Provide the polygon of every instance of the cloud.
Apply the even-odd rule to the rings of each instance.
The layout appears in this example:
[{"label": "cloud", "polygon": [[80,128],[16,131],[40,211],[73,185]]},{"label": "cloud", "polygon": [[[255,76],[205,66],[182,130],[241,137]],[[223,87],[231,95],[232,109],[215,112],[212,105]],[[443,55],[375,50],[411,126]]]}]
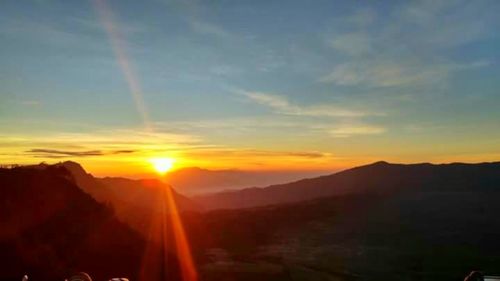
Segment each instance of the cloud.
[{"label": "cloud", "polygon": [[245,167],[247,169],[300,170],[315,168],[323,169],[328,167],[331,168],[340,158],[331,153],[315,151],[273,150],[227,148],[221,148],[219,149],[214,149],[195,151],[187,151],[182,153],[180,157],[184,159],[196,159],[199,161],[198,165],[205,166],[210,166],[217,165],[216,169],[221,169],[234,168],[234,163],[238,163],[239,168]]},{"label": "cloud", "polygon": [[422,1],[412,1],[406,3],[398,9],[395,9],[390,17],[391,21],[398,28],[387,28],[386,37],[392,43],[397,36],[401,44],[405,44],[409,48],[422,48],[422,50],[430,49],[435,50],[439,49],[456,47],[487,37],[488,34],[495,35],[495,29],[489,28],[497,24],[497,14],[494,7],[495,1],[491,2],[485,1],[471,1],[459,0],[439,1],[426,0]]},{"label": "cloud", "polygon": [[[487,2],[475,1],[456,1],[419,1],[413,2],[403,7],[396,15],[396,20],[410,29],[407,36],[408,43],[435,49],[455,47],[469,43],[482,38],[488,35],[490,20],[497,15],[492,16],[489,12],[491,8]],[[481,13],[481,17],[476,16]]]},{"label": "cloud", "polygon": [[386,132],[386,128],[377,126],[359,124],[357,125],[346,125],[340,126],[331,130],[330,129],[330,133],[333,137],[340,138],[344,138],[353,136],[366,135],[375,135],[382,134]]},{"label": "cloud", "polygon": [[410,63],[406,63],[387,61],[373,61],[371,62],[352,62],[339,65],[329,74],[320,79],[321,82],[329,83],[333,83],[344,86],[361,85],[372,87],[386,87],[422,83],[432,83],[446,78],[449,72],[449,68],[441,65],[430,66],[418,65]]},{"label": "cloud", "polygon": [[[129,166],[127,173],[149,173],[150,167],[145,160],[152,157],[173,157],[180,160],[184,166],[197,166],[216,169],[233,168],[236,162],[241,169],[326,169],[340,159],[328,151],[306,150],[296,150],[296,141],[300,134],[305,132],[308,140],[313,133],[325,138],[330,122],[312,122],[284,115],[273,120],[263,117],[255,119],[231,120],[222,119],[213,121],[205,120],[200,123],[196,121],[174,122],[155,124],[155,132],[142,131],[138,128],[94,130],[83,133],[58,133],[48,132],[19,135],[13,134],[0,134],[0,163],[11,163],[30,164],[41,160],[54,160],[76,158],[81,164],[102,167],[105,162],[109,170],[106,175],[123,173],[119,165]],[[190,132],[200,132],[200,128],[208,128],[209,132],[219,131],[223,139],[240,137],[233,135],[235,128],[248,127],[247,134],[234,146],[229,143],[209,142],[192,135],[172,133],[181,131]],[[254,131],[263,129],[274,134],[281,140],[277,143],[274,137],[266,149],[256,148],[254,139],[262,140],[262,135],[256,135]],[[290,140],[289,135],[295,138],[292,147],[285,142]],[[211,136],[212,142],[218,136]]]},{"label": "cloud", "polygon": [[289,115],[320,117],[358,117],[367,115],[367,113],[353,110],[345,109],[332,105],[322,105],[302,106],[290,103],[285,97],[266,93],[256,92],[242,92],[242,94],[251,100],[257,103],[268,107],[275,110],[279,113]]},{"label": "cloud", "polygon": [[212,149],[197,151],[188,151],[184,153],[184,156],[195,158],[210,159],[214,158],[239,159],[237,158],[246,159],[256,158],[259,159],[270,159],[272,158],[277,159],[281,159],[285,158],[299,160],[329,158],[333,157],[333,154],[314,151],[274,151],[268,150],[246,149],[241,149],[222,148],[218,149]]},{"label": "cloud", "polygon": [[364,8],[358,10],[353,14],[342,19],[346,22],[351,25],[364,26],[370,25],[370,24],[374,23],[377,17],[377,13],[372,9],[368,8]]},{"label": "cloud", "polygon": [[83,151],[69,151],[50,149],[32,149],[25,152],[36,157],[51,158],[77,157],[97,156],[112,155],[133,153],[137,151],[133,150],[123,150],[103,151],[99,150]]},{"label": "cloud", "polygon": [[426,25],[430,23],[435,20],[436,15],[437,15],[456,3],[458,2],[452,0],[448,1],[426,1],[418,1],[414,2],[402,7],[399,15],[402,21],[407,21],[415,23],[421,25]]},{"label": "cloud", "polygon": [[107,46],[90,33],[86,32],[76,33],[60,25],[56,25],[33,20],[32,19],[26,20],[17,19],[15,20],[6,20],[0,27],[0,34],[8,36],[15,39],[21,38],[26,39],[41,45],[47,44],[52,47],[72,47],[87,51],[98,52],[104,51]]},{"label": "cloud", "polygon": [[354,56],[358,56],[372,52],[371,41],[370,37],[366,34],[362,32],[354,32],[340,35],[331,40],[330,45],[335,49],[345,53]]},{"label": "cloud", "polygon": [[223,28],[215,24],[206,21],[202,21],[198,19],[194,20],[190,20],[189,23],[192,29],[197,32],[203,34],[210,35],[218,37],[226,37],[230,36],[229,32],[228,32]]},{"label": "cloud", "polygon": [[[452,58],[447,55],[449,49],[459,47],[495,35],[494,30],[490,26],[496,25],[496,14],[492,13],[490,8],[485,2],[456,0],[444,1],[431,1],[423,0],[406,2],[400,5],[395,5],[393,9],[387,12],[383,20],[376,21],[376,14],[370,10],[360,10],[349,16],[343,17],[337,24],[335,33],[328,35],[327,41],[333,50],[349,56],[348,60],[335,65],[330,72],[317,78],[321,82],[345,86],[386,87],[423,85],[428,87],[429,91],[435,90],[437,86],[446,85],[452,74],[465,69],[471,69],[487,65],[482,63],[461,61],[456,57]],[[477,18],[478,13],[483,16]]]},{"label": "cloud", "polygon": [[[159,128],[154,132],[149,132],[136,128],[134,129],[118,129],[96,130],[90,131],[83,133],[57,133],[44,131],[42,134],[34,132],[27,134],[20,135],[16,134],[0,134],[0,162],[24,162],[31,158],[54,158],[77,157],[99,157],[110,159],[139,159],[148,155],[152,155],[169,151],[207,149],[208,145],[201,142],[199,138],[192,135],[167,132]],[[39,126],[39,123],[33,123]],[[129,155],[124,158],[125,154]]]},{"label": "cloud", "polygon": [[399,62],[388,60],[360,61],[341,64],[335,67],[333,71],[319,79],[320,82],[329,83],[333,83],[344,86],[351,86],[358,85],[370,87],[386,87],[416,85],[431,85],[444,82],[454,72],[488,66],[490,62],[483,60],[464,64],[448,63],[438,63],[426,64],[416,61],[408,60]]},{"label": "cloud", "polygon": [[166,0],[162,1],[169,6],[172,7],[172,5],[177,9],[181,11],[180,15],[181,14],[184,18],[189,26],[193,31],[198,33],[221,38],[233,36],[225,28],[206,19],[208,14],[210,14],[208,7],[211,6],[205,6],[203,1],[191,0],[174,1]]}]

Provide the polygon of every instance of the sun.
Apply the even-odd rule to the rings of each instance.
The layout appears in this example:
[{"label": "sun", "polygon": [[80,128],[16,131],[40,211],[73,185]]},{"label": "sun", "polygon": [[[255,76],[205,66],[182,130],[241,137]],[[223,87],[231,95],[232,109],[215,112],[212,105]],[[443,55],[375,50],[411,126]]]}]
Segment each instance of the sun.
[{"label": "sun", "polygon": [[149,160],[150,162],[153,166],[157,173],[161,174],[165,174],[167,172],[172,169],[173,165],[174,165],[175,159],[171,158],[154,158]]}]

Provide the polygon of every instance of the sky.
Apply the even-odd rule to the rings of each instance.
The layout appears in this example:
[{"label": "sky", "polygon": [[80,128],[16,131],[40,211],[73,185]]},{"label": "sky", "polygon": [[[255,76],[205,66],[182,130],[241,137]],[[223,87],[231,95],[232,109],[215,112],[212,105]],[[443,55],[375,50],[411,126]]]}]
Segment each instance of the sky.
[{"label": "sky", "polygon": [[333,171],[380,160],[403,163],[426,162],[479,162],[500,160],[500,19],[500,1],[271,1],[180,1],[162,0],[140,1],[114,0],[69,1],[57,0],[15,1],[4,0],[0,5],[0,164],[21,164],[75,160],[95,175],[143,175],[151,173],[149,158],[169,157],[175,159],[176,168],[195,166],[211,169],[231,169],[277,171]]}]

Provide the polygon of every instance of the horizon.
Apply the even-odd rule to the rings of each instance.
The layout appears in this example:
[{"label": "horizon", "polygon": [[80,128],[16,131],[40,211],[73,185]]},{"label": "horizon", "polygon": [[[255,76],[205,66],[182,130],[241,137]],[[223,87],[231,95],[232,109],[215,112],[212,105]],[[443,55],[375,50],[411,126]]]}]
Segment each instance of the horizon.
[{"label": "horizon", "polygon": [[[41,162],[42,163],[31,165],[20,165],[16,164],[8,165],[0,165],[0,169],[15,169],[24,167],[37,169],[38,164],[47,166],[60,165],[66,169],[75,177],[75,183],[80,184],[84,181],[90,180],[90,182],[102,180],[109,180],[118,179],[128,181],[137,181],[140,186],[141,182],[153,180],[169,186],[181,195],[190,198],[195,198],[198,196],[216,196],[219,194],[233,194],[250,190],[258,189],[262,190],[271,189],[277,186],[289,186],[298,183],[310,180],[319,180],[326,177],[331,178],[349,171],[368,169],[377,166],[378,168],[399,167],[403,166],[410,169],[416,167],[426,166],[434,169],[449,166],[461,167],[470,166],[499,165],[500,161],[476,162],[459,162],[437,163],[426,162],[410,163],[395,163],[382,160],[335,171],[296,172],[282,171],[257,171],[235,170],[212,170],[195,167],[188,167],[170,170],[166,172],[158,171],[152,174],[138,175],[134,177],[130,177],[119,175],[103,175],[95,174],[88,170],[80,163],[70,160],[53,163]],[[81,172],[88,174],[87,179],[82,181]],[[74,170],[75,165],[80,168]]]},{"label": "horizon", "polygon": [[486,162],[500,159],[500,106],[498,102],[499,75],[500,21],[497,16],[500,6],[497,1],[412,1],[396,4],[331,1],[310,3],[291,1],[285,6],[264,1],[251,4],[227,2],[217,4],[194,1],[110,1],[98,0],[77,2],[35,1],[5,1],[1,10],[0,49],[0,163],[24,164],[74,159],[94,174],[137,178],[155,173],[149,162],[153,158],[174,159],[173,168],[196,167],[212,170],[236,169],[245,171],[305,173],[342,170],[381,160],[402,163],[429,162]]},{"label": "horizon", "polygon": [[[232,172],[253,174],[257,175],[259,174],[263,175],[276,173],[278,174],[285,175],[283,182],[277,182],[272,184],[288,183],[287,180],[292,181],[331,175],[339,173],[348,170],[383,163],[390,165],[404,165],[408,166],[429,164],[434,166],[462,164],[467,165],[493,164],[500,163],[500,160],[472,162],[455,161],[453,162],[410,162],[406,163],[398,162],[391,162],[384,160],[380,160],[344,168],[345,169],[333,170],[313,170],[307,171],[303,170],[299,171],[283,170],[253,170],[231,169],[209,169],[195,166],[175,168],[163,173],[154,172],[154,168],[150,168],[150,172],[142,174],[137,174],[128,176],[120,174],[115,175],[111,174],[103,174],[95,173],[90,170],[81,163],[70,159],[68,160],[53,162],[44,161],[37,163],[28,163],[24,164],[10,163],[7,164],[1,163],[0,168],[10,168],[30,166],[35,166],[43,164],[50,165],[64,164],[69,162],[77,164],[86,172],[95,177],[102,178],[121,178],[137,180],[163,179],[179,172],[196,170],[197,171],[220,173]],[[279,180],[279,176],[273,180]]]}]

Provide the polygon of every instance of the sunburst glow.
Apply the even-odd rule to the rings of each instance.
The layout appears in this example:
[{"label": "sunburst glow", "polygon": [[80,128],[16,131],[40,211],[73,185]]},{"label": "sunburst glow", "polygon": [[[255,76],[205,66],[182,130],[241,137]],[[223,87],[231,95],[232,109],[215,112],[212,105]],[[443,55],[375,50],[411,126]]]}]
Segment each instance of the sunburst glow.
[{"label": "sunburst glow", "polygon": [[175,159],[171,158],[152,158],[154,159],[150,159],[151,164],[152,164],[154,169],[160,174],[163,174],[171,170],[174,165],[175,161]]}]

